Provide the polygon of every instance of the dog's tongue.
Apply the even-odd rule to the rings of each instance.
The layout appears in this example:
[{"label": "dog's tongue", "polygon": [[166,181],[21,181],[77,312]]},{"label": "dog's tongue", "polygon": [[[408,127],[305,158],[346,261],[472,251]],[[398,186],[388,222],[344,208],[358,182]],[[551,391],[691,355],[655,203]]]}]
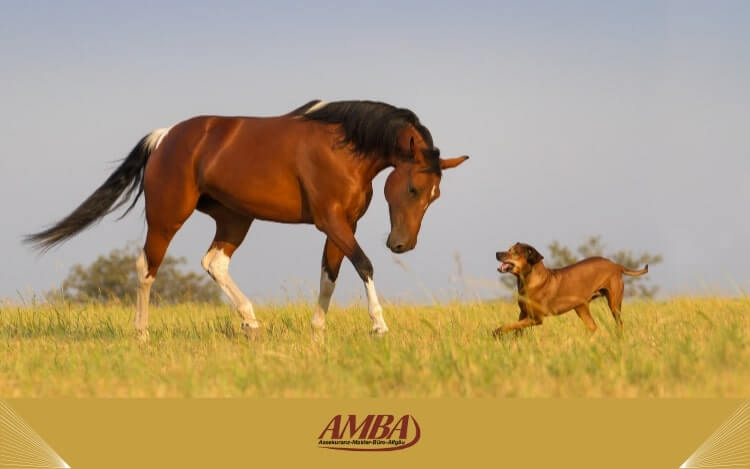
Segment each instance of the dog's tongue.
[{"label": "dog's tongue", "polygon": [[512,265],[508,263],[502,263],[498,269],[501,272],[505,272],[509,271],[512,267]]}]

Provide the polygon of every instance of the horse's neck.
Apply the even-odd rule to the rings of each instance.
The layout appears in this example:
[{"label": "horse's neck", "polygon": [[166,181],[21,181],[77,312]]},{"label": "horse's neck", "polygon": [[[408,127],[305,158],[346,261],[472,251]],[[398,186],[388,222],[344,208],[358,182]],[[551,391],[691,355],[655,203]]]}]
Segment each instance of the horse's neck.
[{"label": "horse's neck", "polygon": [[383,157],[379,155],[367,155],[359,161],[358,168],[364,183],[371,183],[374,178],[382,171],[389,167],[395,166],[395,163],[389,159]]}]

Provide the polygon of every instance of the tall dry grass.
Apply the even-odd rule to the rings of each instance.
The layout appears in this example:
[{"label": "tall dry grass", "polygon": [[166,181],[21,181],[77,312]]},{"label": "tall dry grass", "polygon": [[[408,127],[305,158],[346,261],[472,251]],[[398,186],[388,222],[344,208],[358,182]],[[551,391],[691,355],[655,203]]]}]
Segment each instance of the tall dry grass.
[{"label": "tall dry grass", "polygon": [[239,332],[239,321],[229,307],[191,304],[151,308],[151,343],[144,347],[135,342],[131,324],[132,306],[113,304],[80,305],[63,302],[0,306],[0,396],[5,397],[227,397],[244,396],[289,397],[592,397],[747,397],[750,393],[750,298],[688,298],[635,302],[624,304],[625,333],[619,336],[603,301],[592,302],[592,311],[600,329],[591,337],[574,313],[546,319],[544,324],[521,335],[495,340],[488,333],[500,324],[517,318],[517,306],[509,302],[456,302],[431,305],[385,304],[385,316],[392,330],[386,338],[370,338],[365,304],[330,308],[325,343],[313,341],[309,324],[314,302],[258,305],[257,312],[265,332],[254,341],[247,341]]}]

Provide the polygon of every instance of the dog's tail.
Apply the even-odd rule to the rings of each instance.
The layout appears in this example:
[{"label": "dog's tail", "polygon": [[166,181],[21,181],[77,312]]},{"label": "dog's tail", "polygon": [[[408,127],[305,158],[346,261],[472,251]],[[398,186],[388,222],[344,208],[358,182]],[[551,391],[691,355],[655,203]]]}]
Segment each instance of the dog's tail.
[{"label": "dog's tail", "polygon": [[625,275],[632,276],[639,276],[648,273],[648,264],[646,264],[644,268],[639,270],[633,270],[623,267],[623,272]]}]

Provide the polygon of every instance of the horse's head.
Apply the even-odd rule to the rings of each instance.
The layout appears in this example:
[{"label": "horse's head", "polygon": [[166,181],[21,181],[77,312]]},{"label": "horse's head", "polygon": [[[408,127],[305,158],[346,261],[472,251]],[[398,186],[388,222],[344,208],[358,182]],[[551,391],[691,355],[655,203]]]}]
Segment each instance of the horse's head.
[{"label": "horse's head", "polygon": [[423,217],[429,205],[439,197],[440,193],[441,170],[454,168],[470,157],[464,156],[447,159],[440,158],[438,149],[425,146],[420,138],[416,146],[414,138],[410,136],[409,140],[407,157],[399,159],[385,183],[385,196],[389,206],[391,230],[386,243],[387,247],[396,253],[401,253],[411,250],[416,246],[417,240]]}]

